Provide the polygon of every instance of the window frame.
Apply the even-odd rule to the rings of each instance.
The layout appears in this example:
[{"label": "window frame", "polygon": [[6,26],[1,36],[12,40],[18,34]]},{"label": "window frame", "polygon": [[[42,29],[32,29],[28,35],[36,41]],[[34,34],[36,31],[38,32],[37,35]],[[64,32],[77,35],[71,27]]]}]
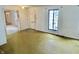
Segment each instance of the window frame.
[{"label": "window frame", "polygon": [[[54,21],[54,12],[53,15],[53,21],[52,19],[53,23],[53,29],[49,29],[49,15],[51,10],[55,11],[53,10],[60,10],[58,9],[49,9],[48,12],[48,30],[58,31],[58,28],[57,30],[55,29],[54,28],[54,24],[55,26]],[[58,15],[58,17],[59,17],[59,16]]]}]

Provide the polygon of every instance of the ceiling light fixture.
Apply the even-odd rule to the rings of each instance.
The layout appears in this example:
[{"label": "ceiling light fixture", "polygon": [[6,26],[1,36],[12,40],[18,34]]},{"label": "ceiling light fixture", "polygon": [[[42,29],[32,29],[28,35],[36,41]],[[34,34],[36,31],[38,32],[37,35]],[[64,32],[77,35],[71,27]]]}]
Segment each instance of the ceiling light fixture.
[{"label": "ceiling light fixture", "polygon": [[26,8],[24,7],[26,6],[22,6],[22,9]]}]

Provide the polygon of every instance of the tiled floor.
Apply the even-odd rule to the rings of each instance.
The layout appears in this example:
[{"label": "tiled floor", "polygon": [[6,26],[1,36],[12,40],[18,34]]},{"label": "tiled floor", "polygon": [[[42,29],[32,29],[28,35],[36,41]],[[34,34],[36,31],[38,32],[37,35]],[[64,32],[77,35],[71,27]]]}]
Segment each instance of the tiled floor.
[{"label": "tiled floor", "polygon": [[18,54],[46,54],[57,53],[55,54],[60,53],[79,53],[79,40],[75,40],[67,38],[61,37],[46,33],[40,32],[33,30],[26,30],[19,32],[8,36],[8,43],[4,45],[1,47],[0,48],[6,52],[4,53]]}]

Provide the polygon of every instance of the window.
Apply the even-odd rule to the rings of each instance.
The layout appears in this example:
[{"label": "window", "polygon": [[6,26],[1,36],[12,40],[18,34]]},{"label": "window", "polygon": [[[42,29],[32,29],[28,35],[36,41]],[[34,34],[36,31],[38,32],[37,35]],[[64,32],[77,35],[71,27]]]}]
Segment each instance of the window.
[{"label": "window", "polygon": [[49,28],[49,29],[54,30],[58,30],[58,19],[59,13],[59,9],[52,9],[48,11],[48,16],[49,20],[48,18],[49,22],[49,26],[48,24]]}]

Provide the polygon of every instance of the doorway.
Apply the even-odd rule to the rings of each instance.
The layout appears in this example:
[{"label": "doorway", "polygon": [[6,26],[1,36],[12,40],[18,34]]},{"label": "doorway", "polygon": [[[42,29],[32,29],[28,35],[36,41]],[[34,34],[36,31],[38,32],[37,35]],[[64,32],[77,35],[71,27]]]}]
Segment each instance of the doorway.
[{"label": "doorway", "polygon": [[9,35],[19,31],[19,20],[18,22],[19,18],[18,11],[10,10],[5,10],[4,13],[5,17],[6,29],[7,35]]}]

